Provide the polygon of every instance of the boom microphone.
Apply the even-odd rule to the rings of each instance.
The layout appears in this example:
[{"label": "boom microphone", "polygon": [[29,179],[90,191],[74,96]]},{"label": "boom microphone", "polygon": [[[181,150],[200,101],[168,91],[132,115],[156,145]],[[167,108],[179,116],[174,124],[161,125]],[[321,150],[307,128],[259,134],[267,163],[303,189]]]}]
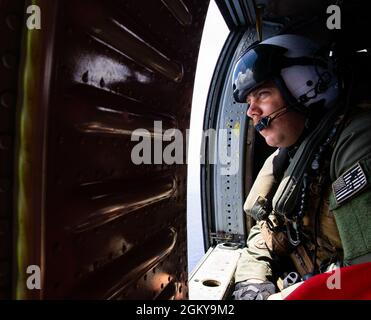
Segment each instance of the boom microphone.
[{"label": "boom microphone", "polygon": [[[255,125],[255,129],[259,132],[269,127],[269,126],[275,118],[276,119],[281,116],[290,111],[290,109],[285,106],[275,111],[259,120],[259,122]],[[273,114],[277,114],[275,116],[271,117]]]}]

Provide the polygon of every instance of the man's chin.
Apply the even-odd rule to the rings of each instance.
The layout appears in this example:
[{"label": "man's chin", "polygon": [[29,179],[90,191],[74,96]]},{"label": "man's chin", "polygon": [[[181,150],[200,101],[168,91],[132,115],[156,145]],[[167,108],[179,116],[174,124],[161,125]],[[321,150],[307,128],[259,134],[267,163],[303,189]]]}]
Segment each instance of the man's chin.
[{"label": "man's chin", "polygon": [[271,133],[267,128],[263,128],[259,133],[265,140],[268,145],[272,147],[277,147],[275,139],[272,139]]},{"label": "man's chin", "polygon": [[268,146],[273,147],[280,147],[274,143],[270,143],[266,142]]},{"label": "man's chin", "polygon": [[280,147],[278,146],[276,141],[271,139],[270,136],[262,136],[264,137],[267,144],[268,145],[271,147]]}]

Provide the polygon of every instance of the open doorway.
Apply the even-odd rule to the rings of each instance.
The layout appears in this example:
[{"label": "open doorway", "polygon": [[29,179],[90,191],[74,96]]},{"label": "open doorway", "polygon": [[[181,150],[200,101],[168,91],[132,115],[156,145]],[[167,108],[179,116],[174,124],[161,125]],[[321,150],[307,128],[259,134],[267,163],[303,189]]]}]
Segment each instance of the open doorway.
[{"label": "open doorway", "polygon": [[202,230],[201,204],[200,177],[200,154],[204,114],[207,97],[211,80],[218,58],[229,32],[228,28],[215,2],[211,1],[209,7],[203,32],[197,66],[193,96],[188,152],[187,200],[187,225],[188,247],[188,270],[190,273],[205,253]]}]

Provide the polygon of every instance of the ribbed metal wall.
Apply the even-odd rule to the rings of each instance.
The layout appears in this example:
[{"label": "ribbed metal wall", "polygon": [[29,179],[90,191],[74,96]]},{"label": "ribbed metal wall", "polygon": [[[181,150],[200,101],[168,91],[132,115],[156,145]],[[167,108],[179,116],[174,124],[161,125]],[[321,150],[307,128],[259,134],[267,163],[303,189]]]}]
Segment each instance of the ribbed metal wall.
[{"label": "ribbed metal wall", "polygon": [[[38,47],[47,67],[43,69],[44,84],[29,91],[42,90],[32,99],[24,99],[20,112],[24,125],[29,126],[24,114],[28,108],[32,119],[38,111],[47,116],[41,126],[28,128],[31,134],[38,132],[42,148],[29,150],[25,142],[20,149],[31,154],[33,166],[18,163],[21,169],[20,184],[25,197],[18,197],[19,217],[37,216],[35,220],[26,222],[19,218],[21,234],[17,241],[17,249],[25,253],[18,261],[18,298],[155,299],[185,299],[188,295],[187,283],[186,208],[186,165],[151,164],[135,165],[131,160],[131,150],[138,142],[130,141],[133,130],[143,128],[150,132],[152,144],[162,136],[153,130],[154,121],[162,121],[162,132],[172,127],[181,130],[185,139],[189,125],[194,77],[203,25],[209,1],[184,0],[132,1],[67,0],[50,2],[39,1],[45,21],[41,31],[28,31],[28,42]],[[42,288],[39,294],[31,293],[23,286],[25,266],[39,263],[42,271]],[[30,179],[34,166],[44,173],[35,180]],[[30,209],[30,198],[37,199],[39,211]],[[35,40],[33,32],[40,32],[40,38]],[[24,57],[34,68],[32,59]],[[34,99],[41,102],[37,108]],[[184,140],[184,162],[186,157]],[[37,156],[42,164],[37,164]]]}]

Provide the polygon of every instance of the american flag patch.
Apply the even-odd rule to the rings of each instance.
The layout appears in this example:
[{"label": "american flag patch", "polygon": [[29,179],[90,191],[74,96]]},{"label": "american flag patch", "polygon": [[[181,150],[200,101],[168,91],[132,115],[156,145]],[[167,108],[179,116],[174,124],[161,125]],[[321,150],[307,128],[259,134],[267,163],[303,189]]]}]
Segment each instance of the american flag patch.
[{"label": "american flag patch", "polygon": [[363,171],[359,163],[348,170],[333,183],[332,187],[335,198],[338,205],[340,204],[361,190],[367,185],[367,181],[366,176]]}]

